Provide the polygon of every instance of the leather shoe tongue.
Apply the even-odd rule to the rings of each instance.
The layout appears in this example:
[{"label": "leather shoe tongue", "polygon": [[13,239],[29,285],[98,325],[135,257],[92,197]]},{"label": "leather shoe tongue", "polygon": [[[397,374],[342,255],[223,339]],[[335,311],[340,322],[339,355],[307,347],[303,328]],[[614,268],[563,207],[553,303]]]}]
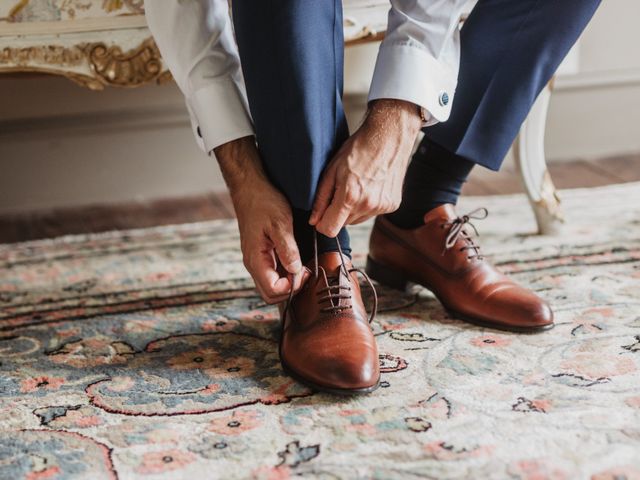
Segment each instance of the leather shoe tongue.
[{"label": "leather shoe tongue", "polygon": [[[342,260],[339,252],[326,252],[318,256],[318,265],[325,271],[327,278],[337,278],[340,274],[340,270],[342,266]],[[349,269],[352,264],[347,257],[345,257],[344,262]],[[313,271],[313,262],[309,268]]]},{"label": "leather shoe tongue", "polygon": [[444,219],[448,220],[453,219],[457,217],[455,210],[455,207],[451,204],[444,204],[429,211],[424,215],[423,220],[425,224],[431,221],[438,219]]}]

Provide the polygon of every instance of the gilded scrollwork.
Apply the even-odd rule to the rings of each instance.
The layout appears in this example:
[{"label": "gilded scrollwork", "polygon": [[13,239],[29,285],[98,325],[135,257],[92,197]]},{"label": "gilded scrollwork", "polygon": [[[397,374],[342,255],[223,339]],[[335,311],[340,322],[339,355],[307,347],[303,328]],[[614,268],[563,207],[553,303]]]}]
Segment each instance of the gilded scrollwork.
[{"label": "gilded scrollwork", "polygon": [[140,14],[144,13],[144,0],[103,0],[103,5],[102,7],[104,11],[109,12],[121,10],[124,6],[129,12]]},{"label": "gilded scrollwork", "polygon": [[12,64],[18,66],[25,66],[33,64],[48,64],[63,67],[81,65],[86,60],[86,55],[81,48],[75,47],[68,47],[52,45],[46,46],[14,47],[4,47],[0,52],[0,65],[7,64]]},{"label": "gilded scrollwork", "polygon": [[106,86],[126,87],[135,87],[155,82],[162,83],[168,81],[171,77],[168,71],[163,69],[162,59],[153,39],[148,38],[137,47],[127,51],[116,45],[108,45],[102,42],[84,43],[69,47],[56,45],[21,47],[6,47],[0,50],[0,71],[25,72],[42,72],[62,75],[83,86],[96,90],[102,89]]},{"label": "gilded scrollwork", "polygon": [[162,73],[162,60],[156,45],[152,39],[147,39],[136,49],[125,52],[118,46],[108,46],[103,43],[93,43],[87,44],[82,47],[85,52],[91,68],[97,77],[102,80],[108,85],[123,87],[134,87],[155,81]]}]

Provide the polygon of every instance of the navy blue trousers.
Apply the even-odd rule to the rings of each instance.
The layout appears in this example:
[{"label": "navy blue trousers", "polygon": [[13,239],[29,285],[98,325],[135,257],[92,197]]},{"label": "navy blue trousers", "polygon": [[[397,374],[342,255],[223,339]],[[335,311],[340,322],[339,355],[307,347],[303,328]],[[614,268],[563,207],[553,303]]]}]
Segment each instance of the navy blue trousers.
[{"label": "navy blue trousers", "polygon": [[[296,211],[305,212],[311,209],[318,181],[325,166],[348,135],[342,103],[343,61],[342,0],[233,0],[233,19],[245,82],[258,145],[267,173],[272,181],[287,196]],[[499,168],[533,102],[594,14],[601,0],[480,0],[462,28],[460,74],[450,120],[425,130],[427,136],[453,154],[495,170]]]},{"label": "navy blue trousers", "polygon": [[552,77],[559,65],[585,28],[600,4],[600,0],[479,0],[461,30],[461,58],[458,84],[449,121],[428,128],[425,132],[432,140],[449,151],[473,162],[497,171],[536,98]]},{"label": "navy blue trousers", "polygon": [[234,26],[249,103],[258,145],[266,171],[273,183],[282,190],[296,209],[311,210],[318,181],[324,167],[348,136],[348,129],[342,104],[343,66],[342,0],[234,0],[232,4]]}]

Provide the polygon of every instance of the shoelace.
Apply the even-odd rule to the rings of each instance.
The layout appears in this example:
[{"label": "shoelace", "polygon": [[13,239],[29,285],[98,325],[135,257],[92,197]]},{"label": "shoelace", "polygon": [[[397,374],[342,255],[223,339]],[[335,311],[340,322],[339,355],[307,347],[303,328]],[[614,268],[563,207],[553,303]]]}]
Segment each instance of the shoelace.
[{"label": "shoelace", "polygon": [[484,257],[480,252],[480,246],[476,244],[472,238],[465,229],[465,225],[469,225],[474,231],[477,237],[479,232],[470,220],[480,220],[485,219],[488,215],[488,210],[483,207],[474,210],[449,222],[442,224],[442,228],[450,227],[445,242],[445,248],[442,252],[451,249],[456,243],[461,236],[468,244],[460,248],[460,251],[473,250],[472,254],[468,255],[469,260],[475,258],[482,260]]},{"label": "shoelace", "polygon": [[[373,295],[373,307],[368,321],[371,323],[375,318],[377,312],[378,302],[377,293],[374,286],[369,277],[365,272],[358,268],[347,269],[340,243],[336,237],[335,239],[341,261],[340,270],[337,277],[331,277],[327,278],[328,286],[320,289],[316,292],[319,296],[318,301],[319,306],[329,302],[329,305],[321,307],[320,311],[324,313],[340,313],[344,310],[353,308],[351,304],[347,305],[340,305],[340,300],[345,299],[351,299],[351,285],[340,285],[339,275],[344,274],[351,284],[352,280],[350,273],[354,272],[362,275],[372,291]],[[314,228],[314,276],[317,280],[319,276],[318,248],[317,241],[317,233]],[[286,306],[283,312],[283,318],[293,298],[293,284],[292,284]]]}]

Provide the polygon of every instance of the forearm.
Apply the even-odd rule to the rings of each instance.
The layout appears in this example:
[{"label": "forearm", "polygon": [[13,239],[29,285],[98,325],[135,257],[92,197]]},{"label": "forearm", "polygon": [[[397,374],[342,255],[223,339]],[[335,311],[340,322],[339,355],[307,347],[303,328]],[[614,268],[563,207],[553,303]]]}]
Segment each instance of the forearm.
[{"label": "forearm", "polygon": [[269,181],[263,168],[253,136],[247,136],[226,143],[215,148],[214,153],[218,161],[225,182],[233,199],[240,195],[248,189],[253,189],[257,183],[264,183]]},{"label": "forearm", "polygon": [[393,129],[394,132],[399,132],[416,137],[421,128],[422,124],[422,120],[419,112],[419,108],[416,104],[406,101],[394,99],[379,99],[370,102],[367,114],[366,121],[373,127],[381,131]]},{"label": "forearm", "polygon": [[411,151],[421,127],[422,123],[418,108],[415,104],[401,100],[389,99],[380,99],[371,102],[358,139],[354,144],[356,151],[362,150],[371,158],[369,174],[373,176],[387,175],[389,169],[404,169],[408,164]]}]

